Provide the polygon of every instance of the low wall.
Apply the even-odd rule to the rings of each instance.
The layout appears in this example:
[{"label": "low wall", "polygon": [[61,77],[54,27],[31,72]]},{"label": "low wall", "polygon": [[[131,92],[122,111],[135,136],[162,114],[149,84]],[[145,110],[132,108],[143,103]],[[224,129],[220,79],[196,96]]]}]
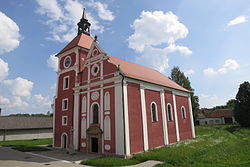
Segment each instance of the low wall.
[{"label": "low wall", "polygon": [[19,140],[34,139],[51,138],[53,137],[53,129],[51,128],[49,129],[29,129],[11,130],[0,130],[0,141],[7,140]]}]

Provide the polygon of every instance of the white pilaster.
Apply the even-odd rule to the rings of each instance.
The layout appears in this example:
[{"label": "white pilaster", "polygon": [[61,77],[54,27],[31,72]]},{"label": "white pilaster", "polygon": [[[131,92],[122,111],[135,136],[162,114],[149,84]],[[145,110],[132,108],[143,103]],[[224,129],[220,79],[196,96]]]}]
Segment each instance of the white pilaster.
[{"label": "white pilaster", "polygon": [[[87,95],[87,130],[89,128],[90,124],[90,117],[89,119],[90,115],[90,93],[88,90]],[[89,88],[88,89],[89,91]]]},{"label": "white pilaster", "polygon": [[115,84],[115,128],[116,152],[117,155],[124,155],[124,129],[123,124],[124,126],[123,119],[123,114],[122,97],[122,86],[121,81],[116,81]]},{"label": "white pilaster", "polygon": [[195,138],[195,130],[194,125],[193,114],[192,107],[191,98],[189,95],[188,100],[190,115],[191,126],[192,132],[192,137]]},{"label": "white pilaster", "polygon": [[[100,97],[100,109],[101,113],[100,120],[101,118],[100,123],[100,127],[103,132],[103,86],[101,83]],[[102,154],[104,151],[104,137],[102,133],[102,144],[103,142],[102,147]]]},{"label": "white pilaster", "polygon": [[169,144],[168,137],[168,131],[166,117],[166,113],[165,100],[164,91],[163,89],[160,93],[161,100],[162,116],[163,125],[164,139],[164,144],[167,145]]},{"label": "white pilaster", "polygon": [[173,96],[174,110],[175,122],[176,132],[177,142],[181,141],[180,140],[179,132],[178,119],[177,111],[176,102],[175,94],[173,92]]},{"label": "white pilaster", "polygon": [[73,141],[74,149],[77,150],[78,150],[78,134],[79,128],[78,130],[79,121],[79,117],[78,119],[79,113],[79,93],[77,92],[75,92],[74,97],[74,107],[73,122]]},{"label": "white pilaster", "polygon": [[143,85],[140,86],[140,90],[141,106],[142,119],[143,131],[143,135],[144,147],[144,151],[147,151],[148,149],[148,137],[147,122],[146,108],[145,95],[145,91]]},{"label": "white pilaster", "polygon": [[127,84],[128,83],[124,82],[123,86],[123,90],[124,106],[124,113],[125,129],[125,135],[126,149],[125,147],[126,151],[126,155],[129,156],[130,154],[130,141],[129,126],[129,122],[128,107],[127,89]]}]

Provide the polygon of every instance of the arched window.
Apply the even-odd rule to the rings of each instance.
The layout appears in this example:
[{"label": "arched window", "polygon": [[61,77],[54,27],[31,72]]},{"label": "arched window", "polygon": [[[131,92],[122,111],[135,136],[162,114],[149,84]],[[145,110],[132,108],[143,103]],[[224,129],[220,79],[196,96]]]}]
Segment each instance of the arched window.
[{"label": "arched window", "polygon": [[99,120],[98,118],[99,108],[97,104],[94,104],[92,107],[92,119],[93,117],[92,121],[93,119],[93,124],[98,124]]},{"label": "arched window", "polygon": [[110,93],[108,92],[106,92],[104,96],[104,108],[105,112],[106,110],[110,110]]},{"label": "arched window", "polygon": [[157,111],[157,107],[155,102],[152,102],[151,105],[152,121],[153,122],[157,122],[158,120]]},{"label": "arched window", "polygon": [[168,119],[169,121],[173,121],[172,107],[170,103],[167,105]]},{"label": "arched window", "polygon": [[104,123],[104,140],[111,140],[111,130],[110,121],[110,117],[109,116],[105,116]]},{"label": "arched window", "polygon": [[66,134],[65,132],[61,134],[61,148],[67,148],[68,146],[68,139],[67,132]]},{"label": "arched window", "polygon": [[182,118],[185,119],[186,119],[186,111],[184,106],[181,107]]},{"label": "arched window", "polygon": [[86,105],[87,107],[86,102],[86,96],[84,96],[82,100],[82,113],[85,113],[86,111]]},{"label": "arched window", "polygon": [[86,118],[82,118],[81,127],[82,127],[81,131],[82,133],[81,134],[81,138],[86,138]]}]

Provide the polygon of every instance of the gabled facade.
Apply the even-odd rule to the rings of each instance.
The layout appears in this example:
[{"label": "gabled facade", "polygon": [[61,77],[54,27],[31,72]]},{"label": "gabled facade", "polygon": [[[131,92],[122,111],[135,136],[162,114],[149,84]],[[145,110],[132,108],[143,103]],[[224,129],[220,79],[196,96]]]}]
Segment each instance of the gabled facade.
[{"label": "gabled facade", "polygon": [[102,50],[97,41],[90,37],[88,33],[78,33],[78,34],[57,56],[59,59],[59,63],[57,87],[57,94],[55,98],[54,115],[54,147],[69,148],[73,147],[75,150],[89,152],[93,152],[126,156],[140,152],[146,151],[150,149],[167,145],[183,140],[194,138],[195,134],[190,96],[191,92],[185,89],[157,71],[114,57],[110,56]]}]

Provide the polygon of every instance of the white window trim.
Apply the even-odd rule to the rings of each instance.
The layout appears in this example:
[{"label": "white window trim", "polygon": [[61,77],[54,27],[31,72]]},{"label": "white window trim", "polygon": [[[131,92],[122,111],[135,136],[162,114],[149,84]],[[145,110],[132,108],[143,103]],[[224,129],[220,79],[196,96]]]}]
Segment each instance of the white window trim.
[{"label": "white window trim", "polygon": [[[69,106],[68,102],[68,98],[64,98],[63,100],[62,98],[62,111],[64,111],[68,110],[68,104]],[[67,101],[67,108],[64,108],[64,101]]]},{"label": "white window trim", "polygon": [[63,132],[61,135],[61,148],[63,148],[63,135],[66,135],[66,148],[68,148],[68,136],[66,132]]},{"label": "white window trim", "polygon": [[[187,118],[186,111],[185,107],[183,105],[181,108],[181,113],[183,119],[186,119]],[[184,118],[183,115],[183,111],[184,111]],[[183,108],[184,110],[182,111]]]},{"label": "white window trim", "polygon": [[[66,56],[64,59],[63,64],[64,68],[69,68],[71,66],[72,62],[71,56]],[[68,67],[65,66],[65,62],[67,58],[70,58],[70,63]]]},{"label": "white window trim", "polygon": [[104,109],[105,111],[109,111],[110,109],[110,94],[107,90],[107,92],[105,92],[104,99]]},{"label": "white window trim", "polygon": [[81,138],[84,139],[86,138],[87,122],[87,120],[84,116],[84,118],[82,118],[81,123]]},{"label": "white window trim", "polygon": [[[69,76],[65,76],[63,79],[63,90],[65,90],[69,89],[69,85],[70,81],[69,80]],[[66,79],[67,77],[68,79],[68,87],[66,89],[65,85],[66,87],[66,81],[65,83]]]},{"label": "white window trim", "polygon": [[[172,106],[169,102],[167,105],[168,121],[174,121],[173,116],[173,111]],[[171,120],[169,119],[169,115],[168,106],[170,106],[170,110],[172,111],[170,111],[171,115]]]},{"label": "white window trim", "polygon": [[98,106],[98,124],[100,124],[100,118],[101,120],[100,114],[101,116],[100,111],[101,113],[100,106],[97,102],[93,102],[91,105],[90,110],[90,123],[93,124],[93,108],[94,104],[97,104]]},{"label": "white window trim", "polygon": [[[91,68],[91,73],[94,77],[95,76],[99,73],[100,69],[99,65],[98,64],[94,64]],[[94,69],[97,68],[97,71],[95,73]]]},{"label": "white window trim", "polygon": [[[68,116],[62,116],[62,126],[67,126],[68,124]],[[66,118],[66,123],[64,123],[64,119]]]},{"label": "white window trim", "polygon": [[[151,119],[153,123],[156,122],[158,122],[158,111],[156,102],[153,101],[153,103],[152,101],[150,106],[151,112]],[[156,114],[156,121],[153,120],[153,115],[152,108],[152,104],[155,104]]]},{"label": "white window trim", "polygon": [[82,113],[86,113],[87,111],[87,100],[85,95],[82,99]]},{"label": "white window trim", "polygon": [[104,121],[104,140],[111,140],[111,121],[109,116],[105,116]]}]

